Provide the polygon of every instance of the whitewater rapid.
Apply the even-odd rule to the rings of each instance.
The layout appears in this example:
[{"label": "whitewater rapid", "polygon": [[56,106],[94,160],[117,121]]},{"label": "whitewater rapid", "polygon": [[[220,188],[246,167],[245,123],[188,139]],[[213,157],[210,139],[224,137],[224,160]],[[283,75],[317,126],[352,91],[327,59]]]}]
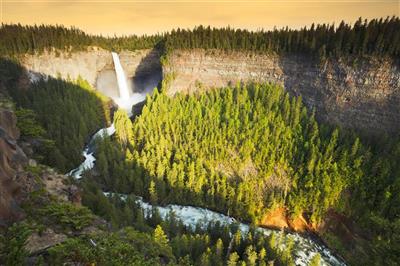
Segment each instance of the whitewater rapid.
[{"label": "whitewater rapid", "polygon": [[[194,229],[199,225],[205,230],[210,222],[218,222],[222,225],[228,226],[232,224],[236,224],[244,237],[249,231],[251,227],[247,224],[241,223],[232,217],[203,208],[198,207],[170,204],[166,206],[154,206],[146,202],[140,197],[136,197],[136,201],[144,211],[146,217],[151,216],[153,208],[157,209],[162,219],[165,219],[173,212],[176,218],[180,220],[184,225]],[[261,233],[266,236],[269,236],[273,233],[275,233],[278,247],[282,252],[285,248],[290,238],[294,241],[294,261],[296,265],[304,266],[308,265],[313,257],[319,253],[321,256],[321,265],[338,265],[342,266],[346,265],[344,262],[334,256],[329,249],[314,241],[309,237],[302,236],[296,233],[289,233],[282,231],[259,227],[255,227],[256,231]],[[104,195],[108,197],[117,196],[126,201],[127,195],[114,193],[104,192]]]},{"label": "whitewater rapid", "polygon": [[96,139],[100,137],[101,138],[105,136],[110,136],[114,134],[115,132],[115,128],[113,123],[110,127],[104,128],[101,129],[94,134],[89,142],[84,149],[82,153],[85,159],[78,167],[70,171],[67,175],[74,177],[75,179],[79,179],[82,178],[82,175],[84,171],[92,169],[94,167],[94,163],[96,159],[94,156],[94,143]]},{"label": "whitewater rapid", "polygon": [[[249,231],[250,225],[238,222],[232,217],[215,212],[208,209],[190,206],[175,205],[171,204],[166,206],[153,206],[146,202],[141,197],[137,197],[137,201],[146,214],[144,215],[151,215],[152,209],[157,208],[163,220],[173,211],[177,219],[182,221],[184,225],[194,228],[197,224],[206,226],[210,222],[220,222],[221,225],[237,224],[243,236]],[[268,236],[275,232],[282,240],[279,245],[279,249],[283,250],[288,239],[291,238],[295,241],[295,256],[294,260],[296,265],[304,266],[308,265],[312,258],[318,253],[321,255],[321,265],[346,265],[343,261],[335,257],[329,249],[314,241],[309,237],[305,237],[295,233],[287,233],[266,228],[256,227],[256,230]],[[82,178],[82,173],[86,170],[93,169],[96,158],[94,156],[94,145],[96,138],[110,136],[115,133],[115,128],[113,124],[111,126],[101,129],[95,133],[83,151],[83,155],[85,159],[78,167],[70,171],[68,175],[78,179]],[[132,106],[145,100],[146,95],[153,90],[149,88],[140,93],[135,93],[130,97],[126,98],[122,98],[116,101],[120,108],[130,111]],[[104,192],[105,196],[117,195],[123,199],[126,199],[127,195]],[[117,65],[120,65],[118,57]],[[113,58],[115,57],[113,52]]]},{"label": "whitewater rapid", "polygon": [[[137,196],[137,201],[146,214],[144,215],[150,215],[153,208],[157,208],[162,218],[165,219],[170,212],[174,212],[175,216],[182,221],[184,225],[194,228],[198,224],[205,225],[211,222],[219,222],[223,225],[237,224],[241,232],[245,235],[249,230],[249,224],[239,223],[232,217],[215,212],[208,209],[190,206],[175,205],[159,206],[153,206],[146,202],[141,198]],[[282,240],[279,247],[282,251],[285,247],[285,243],[289,238],[293,238],[296,247],[295,258],[295,264],[302,266],[308,265],[311,259],[318,253],[321,255],[321,265],[346,265],[343,261],[335,257],[329,249],[314,241],[309,237],[305,237],[295,233],[287,233],[266,228],[256,227],[256,230],[268,236],[274,231]],[[115,133],[115,128],[113,124],[110,127],[104,128],[95,133],[82,153],[86,157],[84,162],[67,174],[77,179],[82,178],[83,171],[92,169],[96,160],[94,156],[94,146],[95,139],[99,137],[110,136]],[[118,194],[122,199],[126,198],[126,195]],[[115,193],[104,193],[108,196]]]}]

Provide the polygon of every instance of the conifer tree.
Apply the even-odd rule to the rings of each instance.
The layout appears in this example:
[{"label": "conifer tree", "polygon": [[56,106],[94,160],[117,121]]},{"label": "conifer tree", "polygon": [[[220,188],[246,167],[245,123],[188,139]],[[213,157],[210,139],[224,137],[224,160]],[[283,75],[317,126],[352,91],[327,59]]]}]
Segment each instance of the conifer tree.
[{"label": "conifer tree", "polygon": [[168,237],[167,237],[162,228],[159,224],[155,229],[154,232],[154,240],[158,243],[165,247],[167,247],[169,243]]}]

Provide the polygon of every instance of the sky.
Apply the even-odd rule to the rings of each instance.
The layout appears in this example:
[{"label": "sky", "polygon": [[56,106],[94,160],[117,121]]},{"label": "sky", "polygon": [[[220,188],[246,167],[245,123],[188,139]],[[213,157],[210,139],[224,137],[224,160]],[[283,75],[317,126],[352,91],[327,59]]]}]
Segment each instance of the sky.
[{"label": "sky", "polygon": [[192,28],[197,25],[209,25],[217,27],[231,26],[237,28],[245,28],[250,30],[279,28],[287,26],[294,28],[298,28],[311,25],[311,23],[338,23],[343,20],[352,23],[360,17],[369,19],[396,15],[400,17],[400,0],[295,0],[156,0],[0,0],[0,18],[2,23],[41,24],[61,24],[67,26],[74,26],[92,34],[112,35],[147,34],[160,33],[176,28]]}]

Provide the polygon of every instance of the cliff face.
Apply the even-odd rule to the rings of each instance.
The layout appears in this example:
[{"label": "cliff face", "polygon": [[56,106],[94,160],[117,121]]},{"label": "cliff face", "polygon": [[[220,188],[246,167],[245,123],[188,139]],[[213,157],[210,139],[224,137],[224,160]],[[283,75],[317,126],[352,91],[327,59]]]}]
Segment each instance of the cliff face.
[{"label": "cliff face", "polygon": [[[400,128],[400,65],[389,58],[374,58],[330,60],[322,64],[309,56],[301,55],[289,55],[283,56],[246,53],[196,50],[185,51],[179,50],[171,53],[167,64],[162,68],[160,62],[160,52],[156,50],[140,50],[135,52],[125,51],[118,53],[133,92],[156,87],[163,77],[173,77],[166,91],[172,95],[179,91],[188,93],[213,87],[221,87],[239,81],[273,82],[283,85],[291,95],[302,96],[304,103],[310,108],[315,108],[317,117],[333,124],[358,129],[377,134],[384,132],[391,134],[398,132]],[[21,58],[23,65],[31,71],[33,79],[38,73],[47,75],[76,78],[80,75],[104,94],[114,98],[118,96],[118,89],[111,52],[93,47],[86,51],[73,53],[52,51],[37,55],[26,55]]]},{"label": "cliff face", "polygon": [[315,108],[317,116],[328,122],[346,127],[359,129],[375,133],[386,132],[390,134],[398,132],[400,128],[400,70],[398,64],[389,58],[366,58],[355,60],[329,60],[322,65],[310,57],[298,55],[283,56],[247,54],[234,52],[228,53],[213,51],[197,50],[193,51],[175,51],[169,57],[167,65],[163,69],[164,76],[173,77],[169,84],[168,91],[171,95],[181,91],[190,93],[202,89],[224,86],[232,82],[243,81],[266,81],[281,84],[293,95],[301,95],[305,104],[311,108]]},{"label": "cliff face", "polygon": [[[47,51],[41,54],[29,55],[25,55],[20,58],[21,63],[30,73],[31,80],[35,80],[40,75],[46,75],[54,77],[70,78],[75,79],[80,76],[104,94],[111,97],[118,97],[118,87],[111,53],[112,52],[91,46],[87,51],[73,52],[69,52]],[[160,55],[157,50],[139,50],[134,52],[128,51],[123,51],[119,53],[121,64],[129,81],[128,84],[133,92],[145,90],[145,86],[156,86],[162,77],[161,66],[159,61]]]},{"label": "cliff face", "polygon": [[17,140],[19,137],[19,131],[16,126],[16,118],[12,110],[5,108],[0,105],[0,227],[11,221],[16,220],[21,218],[23,214],[18,205],[22,199],[21,186],[18,180],[26,178],[22,168],[27,164],[28,160],[21,148],[17,144]]},{"label": "cliff face", "polygon": [[[31,192],[41,190],[41,188],[45,189],[48,193],[62,200],[80,204],[80,191],[75,185],[67,184],[68,177],[56,173],[53,169],[37,165],[35,161],[29,158],[21,147],[26,147],[26,143],[19,140],[20,133],[17,127],[17,118],[13,110],[13,105],[4,95],[1,91],[3,89],[0,83],[0,233],[2,228],[24,218],[26,214],[21,207],[22,203],[26,202],[28,196]],[[37,170],[33,172],[29,171],[28,166]],[[36,171],[40,169],[41,172],[39,176]]]}]

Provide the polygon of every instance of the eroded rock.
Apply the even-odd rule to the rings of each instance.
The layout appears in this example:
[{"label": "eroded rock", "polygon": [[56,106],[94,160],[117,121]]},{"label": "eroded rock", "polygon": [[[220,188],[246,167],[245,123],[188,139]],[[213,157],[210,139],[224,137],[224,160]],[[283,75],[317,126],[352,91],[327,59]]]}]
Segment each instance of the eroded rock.
[{"label": "eroded rock", "polygon": [[378,134],[384,133],[395,134],[400,130],[400,71],[398,62],[388,57],[382,57],[349,58],[339,60],[330,59],[322,64],[313,57],[304,55],[286,55],[282,56],[236,52],[208,51],[198,49],[189,51],[181,50],[174,51],[169,57],[168,64],[163,70],[164,77],[173,77],[169,84],[168,93],[172,95],[178,92],[190,93],[215,87],[221,87],[241,81],[270,82],[283,85],[290,94],[296,96],[302,96],[303,101],[310,110],[315,108],[317,117],[332,124]]},{"label": "eroded rock", "polygon": [[40,233],[35,232],[30,235],[28,239],[25,247],[27,251],[31,254],[36,254],[42,252],[51,247],[61,243],[65,241],[67,239],[67,235],[55,233],[52,229],[46,229],[44,232]]}]

